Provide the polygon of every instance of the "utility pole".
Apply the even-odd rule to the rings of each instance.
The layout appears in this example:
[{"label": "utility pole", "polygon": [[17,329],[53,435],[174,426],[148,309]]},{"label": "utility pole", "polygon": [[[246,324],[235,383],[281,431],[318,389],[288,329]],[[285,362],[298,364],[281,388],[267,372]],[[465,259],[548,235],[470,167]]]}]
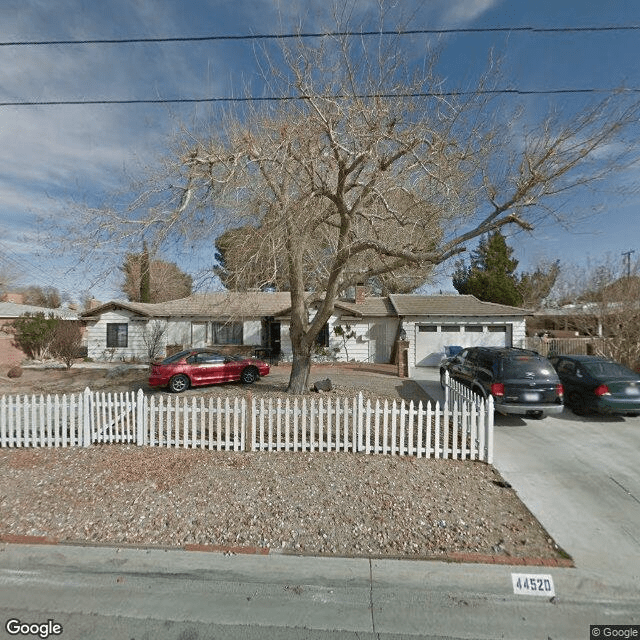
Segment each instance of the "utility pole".
[{"label": "utility pole", "polygon": [[627,267],[627,278],[630,278],[631,264],[631,254],[635,253],[635,250],[628,250],[630,251],[622,252],[622,255],[626,257]]}]

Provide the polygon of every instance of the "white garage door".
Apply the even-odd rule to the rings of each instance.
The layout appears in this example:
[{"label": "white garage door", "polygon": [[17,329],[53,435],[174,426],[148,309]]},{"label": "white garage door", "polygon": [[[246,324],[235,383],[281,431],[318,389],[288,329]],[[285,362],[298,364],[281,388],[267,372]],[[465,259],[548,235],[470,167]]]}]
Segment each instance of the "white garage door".
[{"label": "white garage door", "polygon": [[507,325],[487,325],[473,324],[461,325],[443,324],[439,325],[433,324],[416,325],[416,366],[438,366],[445,355],[445,347],[450,346],[466,347],[471,346],[506,346],[511,344],[511,327]]}]

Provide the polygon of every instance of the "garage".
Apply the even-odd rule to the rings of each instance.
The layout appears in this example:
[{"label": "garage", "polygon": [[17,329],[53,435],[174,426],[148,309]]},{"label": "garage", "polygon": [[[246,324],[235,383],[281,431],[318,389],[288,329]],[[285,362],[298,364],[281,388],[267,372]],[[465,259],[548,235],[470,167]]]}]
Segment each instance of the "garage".
[{"label": "garage", "polygon": [[416,366],[438,366],[445,353],[445,347],[454,345],[463,347],[474,346],[511,346],[511,326],[506,324],[496,325],[489,325],[476,323],[469,324],[430,324],[416,323],[415,354]]},{"label": "garage", "polygon": [[420,296],[408,294],[391,294],[389,298],[401,322],[409,343],[408,359],[409,363],[409,371],[418,367],[437,367],[445,354],[445,347],[450,346],[524,346],[526,317],[532,313],[526,309],[482,301],[471,295],[452,295],[446,294],[427,296]]}]

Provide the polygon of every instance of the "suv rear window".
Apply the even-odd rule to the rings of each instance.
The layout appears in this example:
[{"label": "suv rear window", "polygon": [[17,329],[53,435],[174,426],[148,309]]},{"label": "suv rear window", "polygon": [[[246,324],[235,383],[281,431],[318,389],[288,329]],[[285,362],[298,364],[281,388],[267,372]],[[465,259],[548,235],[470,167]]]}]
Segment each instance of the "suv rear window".
[{"label": "suv rear window", "polygon": [[521,355],[504,360],[503,365],[503,375],[507,378],[520,378],[532,373],[537,377],[548,377],[554,374],[553,368],[549,362],[539,357],[526,355]]}]

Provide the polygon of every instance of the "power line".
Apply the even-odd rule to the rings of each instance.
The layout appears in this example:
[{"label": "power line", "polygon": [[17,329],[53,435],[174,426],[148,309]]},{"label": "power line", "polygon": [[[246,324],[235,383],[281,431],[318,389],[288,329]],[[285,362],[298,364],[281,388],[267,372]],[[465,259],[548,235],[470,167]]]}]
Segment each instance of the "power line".
[{"label": "power line", "polygon": [[[504,88],[506,89],[468,91],[445,91],[378,94],[315,96],[319,98],[343,99],[354,98],[366,99],[429,98],[461,97],[473,95],[515,95],[522,96],[621,93],[635,94],[640,92],[640,88],[566,88],[533,90]],[[129,99],[64,100],[1,101],[0,107],[43,106],[122,105],[151,104],[204,103],[237,102],[275,102],[292,101],[309,99],[309,96],[292,96],[272,96],[179,98]]]},{"label": "power line", "polygon": [[564,33],[586,33],[640,31],[640,25],[612,25],[608,26],[560,27],[538,27],[526,26],[504,27],[449,28],[400,30],[358,31],[314,32],[271,34],[214,35],[208,36],[161,37],[115,38],[110,39],[104,38],[73,40],[8,41],[0,43],[0,47],[67,45],[129,44],[140,43],[180,43],[214,41],[275,40],[309,38],[341,37],[431,35],[490,33],[549,33],[553,34]]}]

